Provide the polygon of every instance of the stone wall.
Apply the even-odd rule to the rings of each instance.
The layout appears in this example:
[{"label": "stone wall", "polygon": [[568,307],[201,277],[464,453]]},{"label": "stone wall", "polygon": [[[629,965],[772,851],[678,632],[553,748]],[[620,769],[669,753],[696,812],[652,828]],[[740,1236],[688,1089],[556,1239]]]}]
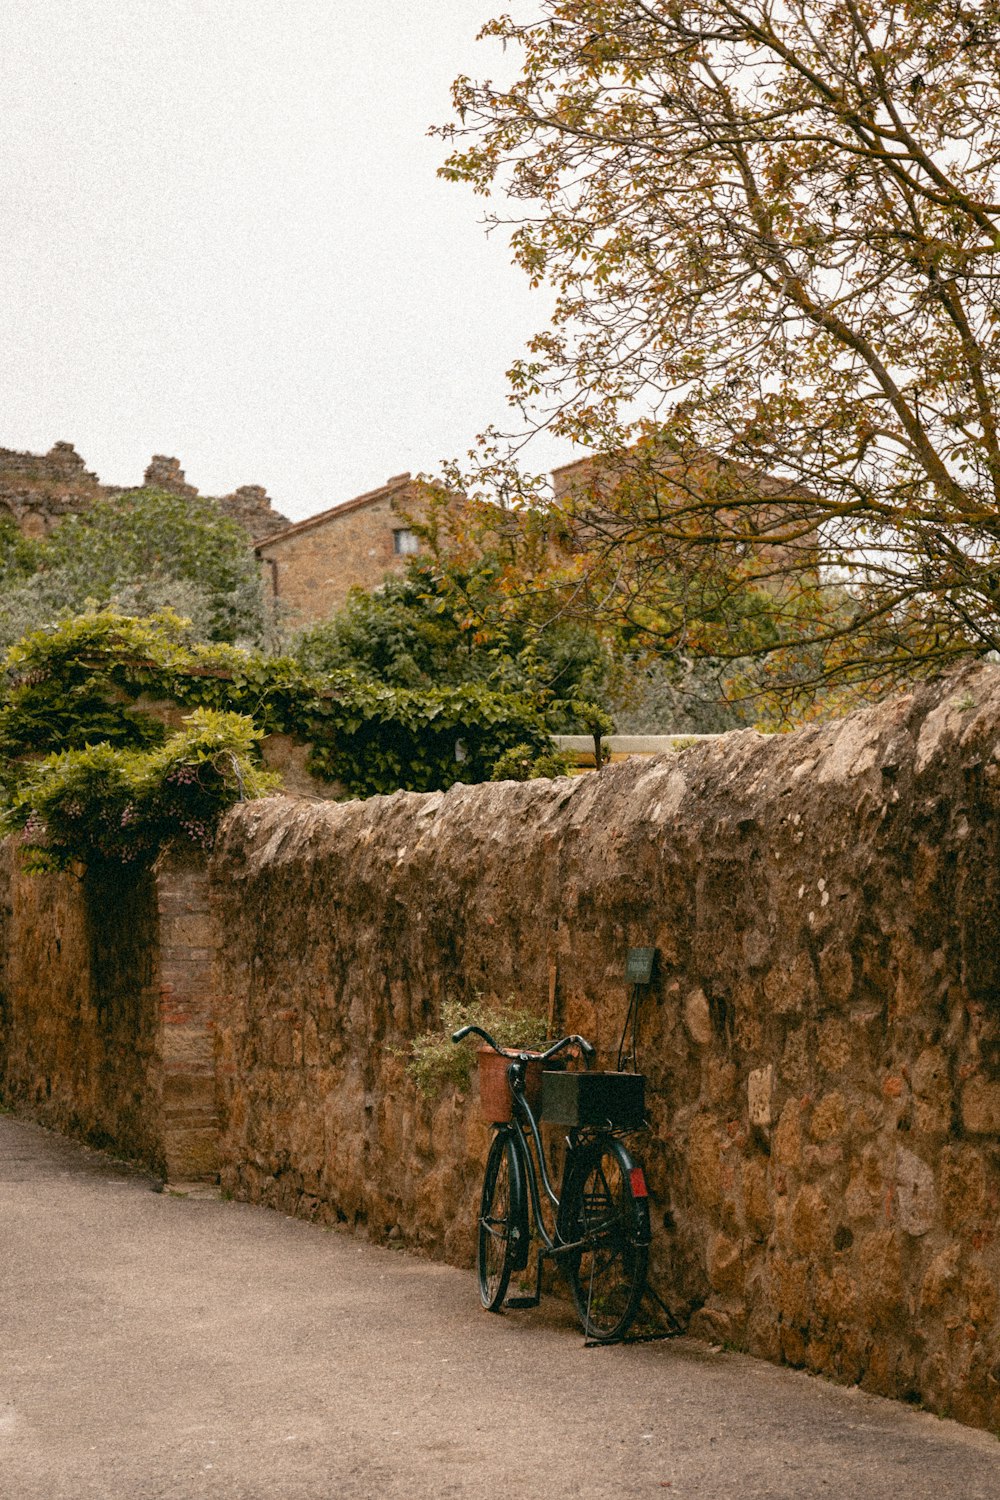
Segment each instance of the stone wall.
[{"label": "stone wall", "polygon": [[103,885],[22,877],[9,844],[0,862],[0,1095],[51,1124],[113,1143],[175,1175],[215,1172],[234,1194],[312,1218],[345,1221],[463,1265],[472,1263],[474,1206],[489,1133],[470,1098],[449,1088],[427,1103],[403,1073],[412,1036],[437,1022],[442,998],[511,994],[548,1017],[551,1032],[582,1030],[611,1063],[626,1009],[626,948],[655,944],[659,968],[642,1007],[639,1055],[648,1079],[649,1129],[638,1142],[654,1197],[653,1284],[696,1333],[995,1428],[1000,1418],[1000,668],[981,666],[840,722],[770,739],[745,731],[573,780],[465,787],[332,805],[273,798],[229,813],[208,877],[195,866],[166,866],[149,881]]},{"label": "stone wall", "polygon": [[110,1147],[127,1137],[137,1157],[155,1158],[156,1108],[147,1086],[157,1045],[152,1018],[152,892],[150,880],[74,876],[28,877],[19,870],[17,844],[9,839],[0,850],[0,898],[3,914],[0,942],[0,1024],[5,1044],[0,1050],[0,1082],[3,1099],[51,1126]]},{"label": "stone wall", "polygon": [[209,936],[206,881],[200,866],[174,860],[152,874],[129,872],[37,877],[22,873],[16,840],[0,843],[0,1100],[51,1127],[138,1160],[175,1180],[213,1176],[217,1171],[211,968],[214,944]]},{"label": "stone wall", "polygon": [[320,807],[267,801],[231,813],[214,865],[219,943],[217,1014],[222,1181],[237,1194],[313,1217],[346,1219],[464,1264],[472,1260],[472,1218],[487,1135],[471,1101],[449,1091],[424,1105],[402,1072],[409,1038],[435,1020],[445,994],[511,993],[551,1014],[552,1030],[582,1030],[612,1059],[626,1006],[623,964],[628,946],[656,944],[660,967],[643,1009],[639,1056],[649,1079],[650,1130],[641,1145],[654,1195],[654,1283],[699,1334],[983,1424],[1000,1425],[999,1210],[1000,1197],[1000,670],[985,666],[839,723],[772,739],[740,732],[653,762],[629,762],[571,782],[490,785]]},{"label": "stone wall", "polygon": [[27,536],[41,536],[66,515],[81,512],[102,495],[102,488],[96,474],[86,470],[84,462],[70,443],[57,442],[45,456],[0,448],[0,513],[12,517]]}]

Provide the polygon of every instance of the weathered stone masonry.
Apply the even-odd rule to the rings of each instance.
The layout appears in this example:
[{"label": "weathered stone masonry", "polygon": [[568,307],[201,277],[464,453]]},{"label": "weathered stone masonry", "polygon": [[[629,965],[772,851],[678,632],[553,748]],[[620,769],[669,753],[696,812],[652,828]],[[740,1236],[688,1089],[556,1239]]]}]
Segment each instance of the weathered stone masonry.
[{"label": "weathered stone masonry", "polygon": [[557,1030],[582,1030],[613,1056],[626,1004],[622,965],[628,945],[656,943],[660,976],[644,1008],[640,1052],[649,1077],[651,1128],[643,1146],[655,1198],[655,1279],[661,1291],[690,1310],[695,1331],[979,1422],[1000,1425],[997,1210],[1000,1199],[1000,670],[985,667],[844,721],[772,740],[743,732],[654,762],[626,763],[572,782],[473,787],[324,807],[247,806],[230,818],[215,867],[220,934],[219,1009],[223,1181],[238,1193],[305,1214],[365,1220],[376,1236],[394,1234],[461,1263],[471,1261],[473,1212],[486,1134],[471,1105],[447,1093],[434,1107],[420,1105],[404,1077],[398,1049],[435,1018],[443,994],[514,993],[545,1009],[554,982]]},{"label": "weathered stone masonry", "polygon": [[[431,1105],[419,1101],[402,1071],[409,1038],[434,1020],[444,994],[515,993],[553,1015],[554,1030],[581,1030],[612,1056],[625,1010],[623,960],[628,945],[656,943],[661,963],[643,1012],[640,1055],[649,1079],[650,1129],[641,1144],[655,1198],[654,1282],[697,1332],[994,1427],[1000,1426],[1000,1245],[1000,670],[986,665],[838,723],[771,740],[743,732],[657,760],[625,763],[576,781],[478,786],[320,807],[276,799],[231,813],[211,869],[216,1097],[222,1182],[237,1194],[315,1218],[354,1221],[460,1263],[471,1262],[474,1203],[488,1133],[471,1102],[448,1091]],[[11,1038],[11,986],[29,981],[6,956],[6,1033],[26,1085],[50,1043]]]},{"label": "weathered stone masonry", "polygon": [[[68,515],[84,513],[98,501],[116,500],[125,492],[121,486],[102,485],[95,473],[89,471],[71,443],[58,441],[47,454],[39,455],[0,448],[0,515],[12,518],[26,535],[43,536]],[[243,526],[255,543],[289,527],[288,519],[273,509],[271,501],[261,486],[247,485],[214,500],[220,511]],[[198,496],[198,489],[187,483],[177,458],[154,455],[144,474],[142,485],[189,498]]]}]

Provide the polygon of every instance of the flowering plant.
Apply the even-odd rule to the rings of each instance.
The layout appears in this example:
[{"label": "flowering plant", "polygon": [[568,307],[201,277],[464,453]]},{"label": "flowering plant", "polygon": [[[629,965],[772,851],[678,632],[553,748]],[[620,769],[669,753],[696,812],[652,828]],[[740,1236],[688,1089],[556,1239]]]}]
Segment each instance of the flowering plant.
[{"label": "flowering plant", "polygon": [[0,831],[19,830],[30,870],[65,870],[76,861],[130,864],[150,861],[167,843],[180,843],[208,852],[212,848],[219,816],[235,802],[263,796],[279,787],[281,779],[260,769],[253,756],[263,732],[246,716],[203,709],[186,717],[183,728],[153,750],[126,750],[102,743],[49,756],[29,767],[0,823]]}]

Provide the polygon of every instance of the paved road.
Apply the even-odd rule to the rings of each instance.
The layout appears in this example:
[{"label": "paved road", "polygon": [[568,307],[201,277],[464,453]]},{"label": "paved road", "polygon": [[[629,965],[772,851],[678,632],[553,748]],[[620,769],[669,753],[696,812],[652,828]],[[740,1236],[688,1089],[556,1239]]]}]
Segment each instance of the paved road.
[{"label": "paved road", "polygon": [[239,1203],[150,1192],[149,1178],[35,1126],[0,1115],[0,1498],[9,1500],[349,1500],[602,1497],[663,1496],[702,1500],[811,1497],[994,1500],[1000,1495],[1000,1444],[987,1435],[815,1379],[683,1340],[585,1350],[567,1304],[494,1317],[480,1311],[472,1276]]}]

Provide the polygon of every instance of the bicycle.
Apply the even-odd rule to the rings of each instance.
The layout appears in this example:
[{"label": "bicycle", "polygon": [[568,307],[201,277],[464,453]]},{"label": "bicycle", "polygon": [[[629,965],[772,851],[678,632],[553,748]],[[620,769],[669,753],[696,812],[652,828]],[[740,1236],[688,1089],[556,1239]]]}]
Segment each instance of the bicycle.
[{"label": "bicycle", "polygon": [[[532,1218],[541,1244],[538,1248],[534,1296],[508,1298],[507,1307],[536,1306],[540,1302],[543,1260],[553,1258],[567,1277],[578,1318],[589,1341],[608,1343],[621,1339],[631,1325],[646,1288],[650,1226],[648,1192],[642,1166],[630,1154],[620,1136],[642,1124],[644,1079],[638,1074],[590,1072],[595,1049],[579,1035],[567,1036],[541,1053],[504,1051],[484,1029],[470,1024],[452,1034],[455,1044],[476,1033],[494,1053],[508,1060],[505,1092],[489,1109],[495,1129],[485,1169],[478,1223],[477,1271],[483,1306],[494,1313],[502,1309],[512,1273],[526,1270],[530,1256]],[[541,1094],[541,1115],[552,1123],[569,1123],[567,1147],[558,1194],[550,1181],[538,1124],[528,1093]],[[573,1046],[584,1059],[586,1071],[572,1073],[544,1067]],[[553,1229],[545,1223],[539,1185],[552,1209]]]}]

